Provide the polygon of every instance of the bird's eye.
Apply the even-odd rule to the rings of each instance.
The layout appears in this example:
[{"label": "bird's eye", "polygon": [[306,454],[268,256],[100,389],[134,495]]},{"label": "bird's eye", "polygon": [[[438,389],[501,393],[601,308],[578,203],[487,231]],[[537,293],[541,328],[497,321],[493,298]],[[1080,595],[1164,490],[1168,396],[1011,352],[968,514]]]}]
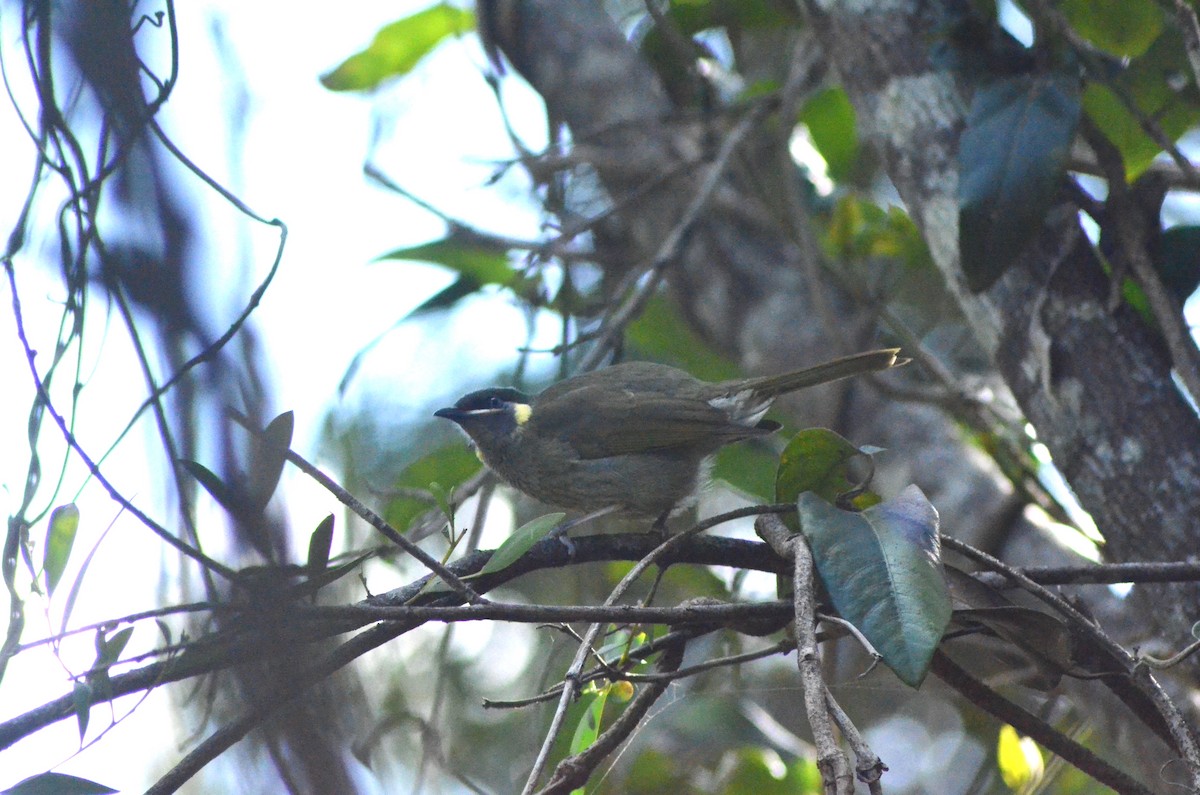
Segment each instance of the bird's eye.
[{"label": "bird's eye", "polygon": [[498,397],[494,396],[489,399],[489,408],[494,409],[499,409],[504,407],[504,401]]}]

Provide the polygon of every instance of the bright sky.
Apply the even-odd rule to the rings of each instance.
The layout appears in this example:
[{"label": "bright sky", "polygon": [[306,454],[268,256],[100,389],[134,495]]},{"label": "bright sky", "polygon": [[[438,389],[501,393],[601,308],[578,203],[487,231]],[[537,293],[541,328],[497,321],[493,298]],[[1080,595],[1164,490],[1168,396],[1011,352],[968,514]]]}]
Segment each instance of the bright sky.
[{"label": "bright sky", "polygon": [[[339,8],[209,0],[178,4],[181,62],[179,86],[163,114],[164,125],[183,151],[264,217],[284,219],[290,232],[282,267],[256,315],[280,410],[296,411],[296,449],[311,454],[324,414],[338,403],[337,385],[354,353],[451,280],[443,271],[390,262],[370,264],[380,254],[440,237],[440,220],[366,181],[361,170],[374,136],[380,137],[373,163],[393,180],[436,205],[485,229],[532,238],[537,234],[537,214],[512,200],[524,190],[519,171],[493,187],[483,187],[497,161],[511,156],[493,97],[479,74],[484,58],[473,35],[445,43],[417,73],[371,97],[333,94],[322,87],[317,77],[369,43],[377,29],[428,4],[417,0],[370,0]],[[480,324],[457,324],[432,340],[418,324],[399,328],[367,359],[347,401],[384,398],[401,413],[436,397],[455,396],[511,358],[526,329],[517,309],[493,304],[479,311]],[[180,755],[158,727],[172,705],[165,693],[156,690],[131,719],[75,758],[79,729],[68,720],[0,754],[0,789],[51,767],[128,791],[140,791]],[[115,523],[80,594],[71,624],[122,615],[155,603],[164,561],[161,544],[92,485],[78,500],[83,520],[64,582],[110,523]],[[214,256],[206,290],[219,317],[233,317],[270,266],[277,238],[273,228],[241,223],[233,211],[196,188],[192,196],[213,238]],[[141,397],[128,391],[142,384],[116,317],[106,330],[99,316],[88,334],[81,439],[95,454],[102,451]],[[32,387],[9,310],[0,319],[0,450],[0,507],[7,516],[20,502],[27,463],[26,423]],[[0,687],[0,721],[70,690],[70,679],[53,655],[29,653],[14,658]],[[30,141],[7,102],[0,110],[0,223],[6,236],[23,200],[35,154]],[[18,283],[35,348],[51,349],[63,291],[47,262],[18,261]],[[136,433],[104,468],[129,496],[158,518],[170,516],[144,460],[154,441]],[[19,44],[18,13],[10,3],[0,13],[0,51],[24,113],[35,118]],[[543,146],[536,99],[518,80],[505,80],[506,101],[532,147]],[[231,166],[229,102],[242,87],[249,94],[239,172]],[[293,483],[289,506],[313,522],[335,508],[326,496]],[[74,671],[85,669],[94,653],[90,634],[61,652]],[[27,602],[27,641],[49,634],[43,602]],[[158,639],[145,627],[136,631],[129,650],[151,648]],[[55,504],[71,501],[82,473],[76,471]],[[107,708],[96,707],[88,737],[107,724]],[[252,275],[241,273],[245,241],[250,242]],[[221,30],[226,49],[218,50],[213,30]],[[46,254],[47,237],[31,250]],[[118,716],[134,705],[118,701]]]}]

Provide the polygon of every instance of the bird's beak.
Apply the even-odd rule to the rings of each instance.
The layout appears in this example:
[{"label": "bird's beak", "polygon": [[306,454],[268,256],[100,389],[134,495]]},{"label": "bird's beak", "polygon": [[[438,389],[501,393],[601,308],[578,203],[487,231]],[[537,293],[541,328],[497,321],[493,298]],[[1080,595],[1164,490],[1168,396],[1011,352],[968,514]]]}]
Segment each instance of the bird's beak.
[{"label": "bird's beak", "polygon": [[434,416],[451,420],[457,423],[461,423],[464,419],[504,413],[507,410],[503,408],[495,408],[467,410],[454,407],[445,407],[434,412]]}]

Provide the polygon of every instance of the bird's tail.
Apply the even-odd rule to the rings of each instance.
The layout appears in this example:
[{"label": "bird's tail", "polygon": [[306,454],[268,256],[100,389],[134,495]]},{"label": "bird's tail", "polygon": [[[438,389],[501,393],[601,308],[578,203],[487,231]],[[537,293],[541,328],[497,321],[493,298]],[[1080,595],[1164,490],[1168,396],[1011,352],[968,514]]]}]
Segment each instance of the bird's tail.
[{"label": "bird's tail", "polygon": [[889,348],[855,354],[836,359],[801,370],[779,375],[729,382],[732,391],[750,390],[758,396],[768,399],[790,392],[860,374],[884,370],[907,363],[910,359],[898,358],[899,348]]}]

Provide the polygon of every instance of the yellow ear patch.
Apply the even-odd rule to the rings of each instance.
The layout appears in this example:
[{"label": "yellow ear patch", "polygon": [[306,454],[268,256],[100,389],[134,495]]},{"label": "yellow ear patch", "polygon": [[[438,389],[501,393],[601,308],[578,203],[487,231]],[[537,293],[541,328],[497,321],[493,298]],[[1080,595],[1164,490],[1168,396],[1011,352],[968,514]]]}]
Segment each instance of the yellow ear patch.
[{"label": "yellow ear patch", "polygon": [[531,418],[533,412],[531,405],[516,402],[513,406],[513,416],[518,426],[523,425]]}]

